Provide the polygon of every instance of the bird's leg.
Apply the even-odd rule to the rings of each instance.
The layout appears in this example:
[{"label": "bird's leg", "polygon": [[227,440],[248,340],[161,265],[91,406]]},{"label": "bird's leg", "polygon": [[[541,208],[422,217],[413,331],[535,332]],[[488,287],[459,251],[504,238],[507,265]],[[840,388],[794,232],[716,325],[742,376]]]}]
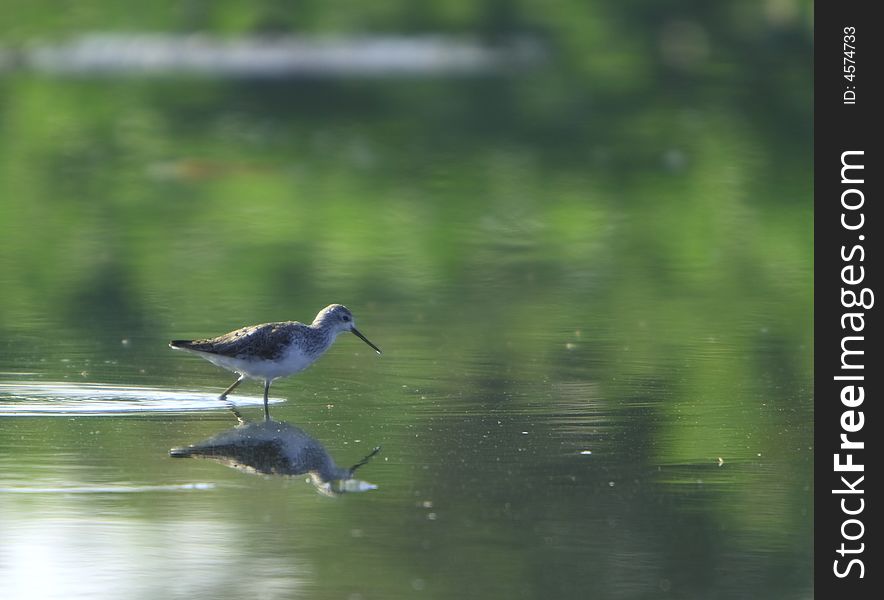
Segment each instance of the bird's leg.
[{"label": "bird's leg", "polygon": [[269,421],[270,419],[268,402],[268,398],[271,381],[270,379],[264,381],[264,405],[265,421]]},{"label": "bird's leg", "polygon": [[240,385],[245,378],[245,375],[240,375],[238,379],[231,385],[220,395],[218,399],[222,401],[225,401],[229,393],[233,390],[239,385]]},{"label": "bird's leg", "polygon": [[225,403],[232,412],[240,425],[244,424],[245,422],[241,414],[232,401],[227,400],[227,395],[245,380],[245,375],[240,375],[238,379],[219,396],[219,400]]}]

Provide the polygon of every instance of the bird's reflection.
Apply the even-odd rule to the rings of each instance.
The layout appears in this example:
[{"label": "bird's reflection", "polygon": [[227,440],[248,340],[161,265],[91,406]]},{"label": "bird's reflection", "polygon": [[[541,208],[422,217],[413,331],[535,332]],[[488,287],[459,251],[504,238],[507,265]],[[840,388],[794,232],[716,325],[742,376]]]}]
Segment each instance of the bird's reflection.
[{"label": "bird's reflection", "polygon": [[231,467],[253,473],[290,476],[308,474],[311,482],[319,492],[328,495],[337,495],[347,492],[359,492],[376,489],[375,485],[356,479],[353,474],[381,450],[379,446],[350,468],[339,468],[321,443],[300,428],[285,422],[269,419],[253,422],[246,422],[234,411],[240,422],[238,426],[221,432],[206,440],[184,447],[170,449],[170,456],[180,458],[190,457],[211,459]]}]

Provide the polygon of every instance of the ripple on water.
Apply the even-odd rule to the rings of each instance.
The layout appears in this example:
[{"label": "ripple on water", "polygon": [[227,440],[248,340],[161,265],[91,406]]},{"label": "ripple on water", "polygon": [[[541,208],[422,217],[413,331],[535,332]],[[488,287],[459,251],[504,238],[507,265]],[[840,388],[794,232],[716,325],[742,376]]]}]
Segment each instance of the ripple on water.
[{"label": "ripple on water", "polygon": [[[218,400],[217,394],[186,390],[175,390],[160,388],[115,385],[95,383],[43,382],[0,382],[0,416],[78,415],[136,414],[148,412],[188,412],[226,409],[226,404]],[[237,406],[263,406],[263,398],[231,395],[229,399]],[[271,404],[282,401],[270,399]]]},{"label": "ripple on water", "polygon": [[105,494],[128,493],[171,492],[201,490],[211,490],[216,488],[216,484],[210,483],[185,483],[181,484],[153,485],[115,485],[93,486],[82,485],[56,486],[43,487],[27,486],[0,487],[0,494]]}]

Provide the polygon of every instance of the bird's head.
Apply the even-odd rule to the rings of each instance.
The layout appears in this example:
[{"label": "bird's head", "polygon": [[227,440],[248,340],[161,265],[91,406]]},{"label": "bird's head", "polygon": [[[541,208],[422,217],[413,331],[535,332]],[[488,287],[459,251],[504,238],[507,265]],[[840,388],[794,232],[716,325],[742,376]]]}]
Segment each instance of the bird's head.
[{"label": "bird's head", "polygon": [[336,335],[340,333],[349,331],[353,333],[371,347],[380,355],[382,351],[356,329],[354,317],[348,308],[340,304],[332,304],[321,310],[317,315],[314,324],[329,329]]}]

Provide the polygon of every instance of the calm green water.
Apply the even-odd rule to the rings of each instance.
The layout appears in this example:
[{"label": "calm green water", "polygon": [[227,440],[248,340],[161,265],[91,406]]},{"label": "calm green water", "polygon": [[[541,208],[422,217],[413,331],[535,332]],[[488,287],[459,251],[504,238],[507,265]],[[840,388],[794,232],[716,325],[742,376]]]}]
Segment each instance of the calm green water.
[{"label": "calm green water", "polygon": [[[409,12],[340,20],[338,30],[530,31],[551,50],[546,64],[522,71],[472,76],[266,81],[185,76],[142,78],[55,75],[21,69],[0,73],[0,594],[6,598],[650,598],[805,598],[812,595],[812,272],[810,30],[804,2],[757,13],[738,3],[661,15],[653,3],[584,10],[576,3],[540,14],[526,7],[463,13],[442,2],[422,21]],[[170,458],[169,449],[202,441],[237,424],[215,397],[234,380],[229,373],[167,348],[168,339],[217,335],[244,324],[293,319],[307,321],[333,301],[350,306],[362,331],[385,351],[380,358],[354,336],[345,336],[310,370],[273,384],[271,416],[305,430],[343,467],[382,447],[358,475],[378,489],[333,497],[318,493],[305,477],[260,476],[207,460]],[[58,22],[32,12],[2,32],[11,43],[101,29],[131,30],[144,14],[82,12]],[[212,20],[172,13],[148,20],[153,28],[200,27],[235,37],[276,22],[284,31],[299,30],[261,3],[240,10],[220,2]],[[251,381],[233,396],[246,419],[261,419],[261,388]],[[319,4],[310,15],[308,32],[336,26]],[[775,79],[765,75],[773,49],[783,61]]]}]

